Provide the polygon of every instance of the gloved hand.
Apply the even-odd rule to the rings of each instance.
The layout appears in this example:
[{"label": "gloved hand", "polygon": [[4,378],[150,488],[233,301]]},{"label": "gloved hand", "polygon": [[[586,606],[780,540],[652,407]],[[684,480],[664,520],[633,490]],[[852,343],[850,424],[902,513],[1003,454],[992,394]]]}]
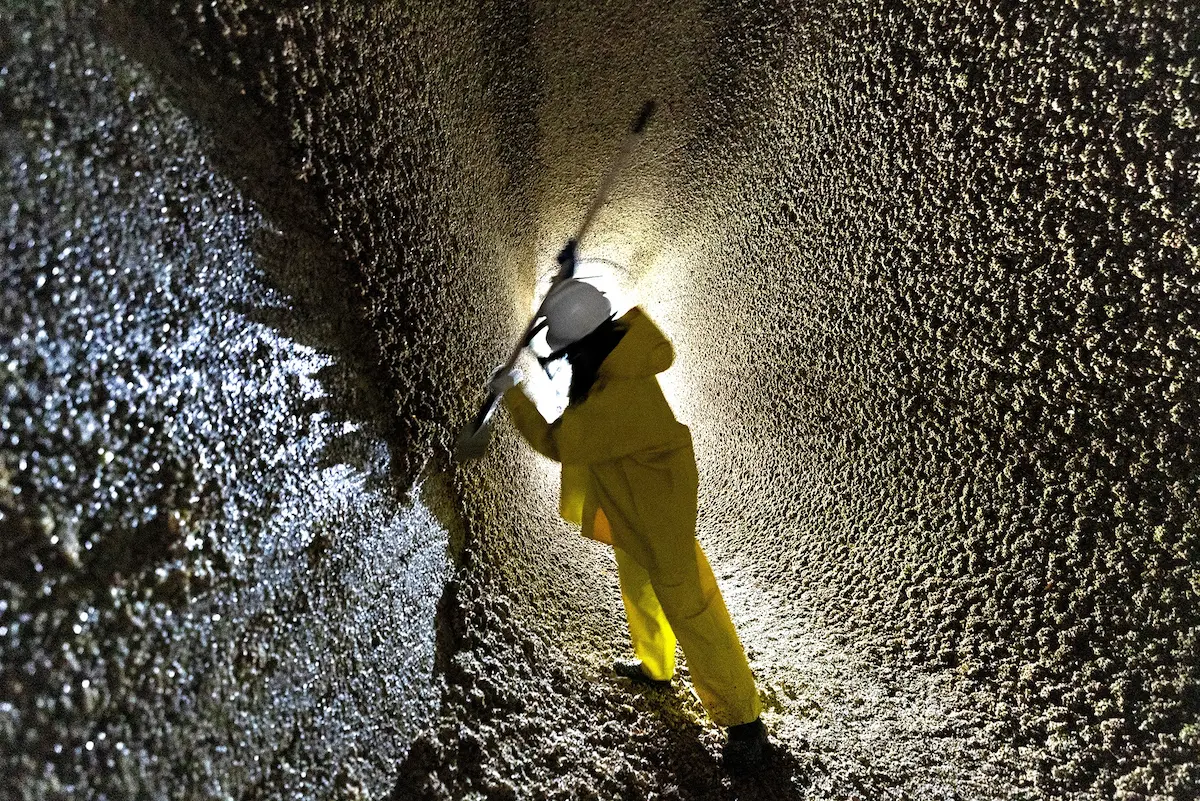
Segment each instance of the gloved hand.
[{"label": "gloved hand", "polygon": [[506,371],[503,365],[494,370],[488,382],[487,386],[490,391],[502,396],[509,390],[520,384],[523,379],[521,372],[515,368]]}]

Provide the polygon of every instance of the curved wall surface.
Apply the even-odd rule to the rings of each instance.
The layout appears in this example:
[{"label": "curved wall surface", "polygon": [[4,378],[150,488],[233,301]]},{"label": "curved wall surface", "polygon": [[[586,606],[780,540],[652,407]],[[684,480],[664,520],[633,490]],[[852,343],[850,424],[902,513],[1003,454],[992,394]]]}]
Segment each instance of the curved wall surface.
[{"label": "curved wall surface", "polygon": [[[325,797],[355,791],[385,795],[409,741],[435,718],[439,695],[433,681],[436,606],[449,566],[450,508],[435,476],[416,476],[355,334],[364,327],[343,263],[312,200],[273,183],[263,161],[288,150],[243,137],[231,154],[223,129],[202,130],[146,71],[125,56],[95,13],[53,4],[11,3],[0,9],[0,185],[2,194],[0,294],[0,769],[4,798],[140,798]],[[252,108],[200,98],[211,118],[267,134]]]},{"label": "curved wall surface", "polygon": [[[842,3],[635,3],[215,4],[109,4],[90,12],[5,6],[0,93],[6,189],[3,448],[5,760],[25,797],[94,796],[181,779],[190,797],[601,798],[1190,798],[1200,792],[1197,403],[1200,374],[1200,234],[1197,223],[1200,20],[1190,5]],[[641,303],[673,339],[678,357],[663,386],[695,437],[702,482],[700,532],[759,678],[778,754],[762,776],[731,780],[716,763],[720,739],[683,678],[669,692],[639,691],[610,676],[609,662],[627,650],[612,556],[556,519],[557,474],[518,440],[502,415],[487,459],[457,466],[447,456],[491,366],[501,361],[644,98],[660,109],[581,254],[620,304]],[[529,360],[530,385],[548,409],[563,401]],[[73,686],[105,675],[100,701]],[[158,476],[169,457],[184,465],[177,480]]]}]

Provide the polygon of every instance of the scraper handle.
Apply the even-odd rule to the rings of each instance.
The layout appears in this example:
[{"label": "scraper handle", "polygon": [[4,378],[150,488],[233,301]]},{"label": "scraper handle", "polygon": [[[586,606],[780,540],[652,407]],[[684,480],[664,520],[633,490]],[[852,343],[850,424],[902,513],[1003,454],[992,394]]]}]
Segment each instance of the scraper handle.
[{"label": "scraper handle", "polygon": [[600,210],[607,202],[617,177],[622,172],[643,134],[656,108],[656,101],[648,100],[643,105],[631,128],[625,137],[620,150],[609,171],[603,180],[573,239],[576,244],[582,242]]},{"label": "scraper handle", "polygon": [[[476,416],[460,433],[455,446],[455,457],[459,462],[481,458],[486,452],[491,440],[490,420],[501,399],[500,394],[490,390]],[[541,305],[536,314],[531,318],[524,333],[511,353],[508,360],[501,369],[506,372],[514,369],[522,351],[542,327],[538,322],[541,316]]]},{"label": "scraper handle", "polygon": [[[656,108],[655,100],[647,100],[641,108],[624,140],[620,151],[602,182],[577,231],[557,257],[559,270],[551,286],[574,275],[578,245],[583,239],[601,208],[606,204],[616,179],[625,166],[641,138]],[[455,455],[458,462],[481,458],[486,452],[491,440],[490,420],[500,400],[500,394],[490,391],[476,416],[461,432],[456,442]],[[540,329],[541,306],[539,306],[503,368],[505,371],[514,369],[522,351]]]}]

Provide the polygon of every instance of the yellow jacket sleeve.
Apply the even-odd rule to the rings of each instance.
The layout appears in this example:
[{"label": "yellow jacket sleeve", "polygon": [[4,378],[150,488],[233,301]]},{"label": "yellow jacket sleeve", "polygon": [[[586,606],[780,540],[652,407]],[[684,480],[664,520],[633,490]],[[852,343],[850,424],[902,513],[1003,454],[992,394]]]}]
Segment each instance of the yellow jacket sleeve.
[{"label": "yellow jacket sleeve", "polygon": [[562,461],[554,435],[557,424],[548,423],[532,401],[520,387],[514,387],[505,393],[503,401],[517,430],[537,452],[555,461]]}]

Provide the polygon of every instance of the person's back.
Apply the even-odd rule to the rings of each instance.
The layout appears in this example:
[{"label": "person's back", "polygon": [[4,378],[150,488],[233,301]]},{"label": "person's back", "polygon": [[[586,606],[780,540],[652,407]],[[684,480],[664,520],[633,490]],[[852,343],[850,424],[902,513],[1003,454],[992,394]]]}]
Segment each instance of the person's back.
[{"label": "person's back", "polygon": [[575,316],[556,322],[550,302],[548,342],[573,367],[568,407],[552,425],[518,386],[519,376],[498,374],[492,387],[501,393],[516,427],[537,451],[562,463],[561,511],[565,519],[581,525],[584,535],[613,546],[636,662],[617,663],[616,672],[634,680],[665,684],[673,677],[676,637],[684,650],[695,689],[712,719],[730,731],[725,760],[733,770],[754,767],[761,759],[768,739],[759,718],[761,705],[752,674],[703,550],[695,538],[698,481],[690,430],[676,419],[656,379],[674,362],[674,349],[642,309],[633,309],[616,321],[601,312],[611,308],[599,292],[581,282],[564,282],[571,301],[558,305]]}]

